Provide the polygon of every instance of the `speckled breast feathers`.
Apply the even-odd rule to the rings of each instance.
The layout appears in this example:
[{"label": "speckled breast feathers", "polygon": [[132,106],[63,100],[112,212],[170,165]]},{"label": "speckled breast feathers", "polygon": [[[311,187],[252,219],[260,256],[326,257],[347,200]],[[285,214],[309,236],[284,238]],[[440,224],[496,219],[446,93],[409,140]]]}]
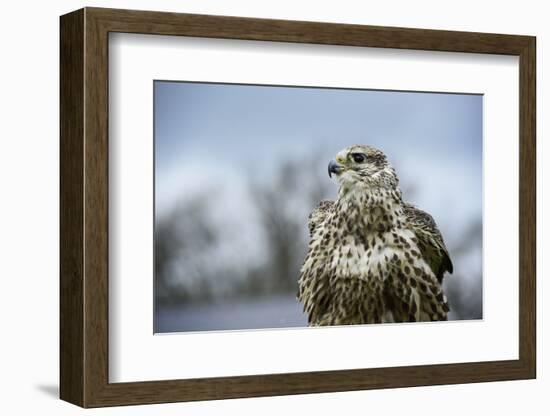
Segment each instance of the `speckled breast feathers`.
[{"label": "speckled breast feathers", "polygon": [[449,309],[441,287],[442,276],[445,271],[452,271],[452,265],[441,236],[430,215],[403,202],[395,173],[381,152],[367,146],[353,146],[337,154],[337,161],[329,163],[329,174],[337,173],[340,187],[337,201],[322,201],[309,217],[310,244],[300,275],[298,296],[308,316],[310,325],[332,325],[445,320]]}]

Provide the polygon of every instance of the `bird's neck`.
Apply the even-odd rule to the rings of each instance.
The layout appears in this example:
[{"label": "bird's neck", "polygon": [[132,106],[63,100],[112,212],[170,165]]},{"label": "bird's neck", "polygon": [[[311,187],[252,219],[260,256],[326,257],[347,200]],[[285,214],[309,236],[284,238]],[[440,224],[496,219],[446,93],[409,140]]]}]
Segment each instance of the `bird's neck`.
[{"label": "bird's neck", "polygon": [[359,186],[354,189],[348,189],[346,193],[340,190],[336,208],[346,220],[346,226],[349,230],[360,228],[368,232],[380,232],[387,231],[401,225],[403,220],[403,205],[401,193],[398,188],[387,188]]}]

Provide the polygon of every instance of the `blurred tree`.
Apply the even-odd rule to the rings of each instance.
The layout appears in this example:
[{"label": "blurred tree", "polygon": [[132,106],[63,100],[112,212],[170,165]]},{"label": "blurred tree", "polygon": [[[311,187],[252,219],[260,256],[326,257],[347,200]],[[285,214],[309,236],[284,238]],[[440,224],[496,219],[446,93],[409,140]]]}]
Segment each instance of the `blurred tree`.
[{"label": "blurred tree", "polygon": [[[305,159],[283,161],[273,182],[269,185],[251,182],[250,187],[254,202],[259,213],[267,250],[270,255],[260,274],[265,282],[261,289],[265,294],[274,293],[296,293],[298,273],[307,250],[307,218],[312,209],[318,204],[320,200],[327,197],[329,190],[329,181],[322,181],[317,177],[311,175],[322,162],[317,155],[311,155]],[[304,178],[310,178],[309,182],[304,182]],[[252,278],[258,279],[257,272]]]},{"label": "blurred tree", "polygon": [[[155,278],[156,300],[163,303],[185,302],[197,299],[206,299],[212,297],[212,289],[206,274],[210,267],[206,267],[209,260],[200,255],[218,242],[218,235],[214,227],[205,214],[205,210],[210,204],[210,193],[205,193],[196,196],[185,203],[179,203],[174,210],[160,219],[155,224],[154,240]],[[194,282],[194,285],[184,283]]]},{"label": "blurred tree", "polygon": [[454,320],[465,319],[481,319],[483,316],[483,287],[481,261],[482,251],[482,221],[472,219],[470,223],[465,227],[463,232],[459,237],[455,239],[449,250],[455,264],[463,266],[455,269],[455,274],[447,276],[444,282],[444,290],[449,300],[450,312],[449,318]]}]

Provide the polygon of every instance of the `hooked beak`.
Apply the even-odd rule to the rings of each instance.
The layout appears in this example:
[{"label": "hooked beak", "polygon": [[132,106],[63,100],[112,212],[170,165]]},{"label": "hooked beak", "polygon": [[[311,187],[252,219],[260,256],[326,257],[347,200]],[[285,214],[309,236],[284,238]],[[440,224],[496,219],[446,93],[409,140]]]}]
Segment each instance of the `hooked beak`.
[{"label": "hooked beak", "polygon": [[328,168],[328,173],[329,177],[331,177],[333,173],[337,175],[343,171],[344,169],[344,167],[336,162],[335,160],[331,160],[329,163]]}]

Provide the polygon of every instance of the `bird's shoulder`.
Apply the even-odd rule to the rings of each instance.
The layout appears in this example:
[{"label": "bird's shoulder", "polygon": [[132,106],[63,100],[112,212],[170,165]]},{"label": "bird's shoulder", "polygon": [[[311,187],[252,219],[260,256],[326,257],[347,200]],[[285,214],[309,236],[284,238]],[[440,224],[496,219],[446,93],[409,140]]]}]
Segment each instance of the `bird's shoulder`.
[{"label": "bird's shoulder", "polygon": [[403,207],[408,226],[414,233],[418,240],[418,247],[422,254],[422,256],[429,265],[436,277],[441,282],[445,272],[453,273],[453,265],[448,251],[445,245],[443,238],[433,217],[428,213],[409,203],[404,203]]},{"label": "bird's shoulder", "polygon": [[315,231],[325,220],[328,216],[334,209],[335,201],[331,200],[322,200],[313,211],[309,214],[308,221],[308,226],[311,237]]}]

